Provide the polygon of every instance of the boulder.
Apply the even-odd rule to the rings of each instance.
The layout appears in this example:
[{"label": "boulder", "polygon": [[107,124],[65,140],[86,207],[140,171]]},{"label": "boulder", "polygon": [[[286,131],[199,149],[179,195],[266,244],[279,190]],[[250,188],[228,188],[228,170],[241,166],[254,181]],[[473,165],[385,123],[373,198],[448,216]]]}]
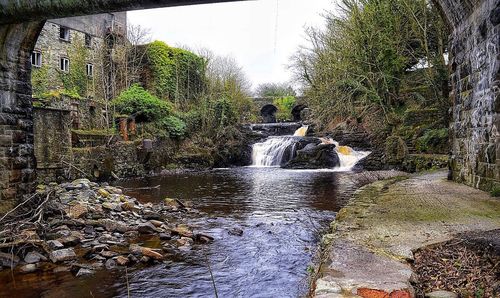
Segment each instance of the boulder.
[{"label": "boulder", "polygon": [[120,221],[116,221],[109,219],[102,219],[98,221],[98,225],[104,227],[107,231],[112,232],[117,232],[124,233],[130,230],[129,226],[125,223]]},{"label": "boulder", "polygon": [[145,223],[139,224],[137,228],[137,231],[142,234],[153,234],[157,232],[156,226],[151,223],[151,222],[147,222]]},{"label": "boulder", "polygon": [[177,240],[177,242],[179,245],[180,246],[190,246],[194,243],[193,239],[186,237],[181,237],[181,238]]},{"label": "boulder", "polygon": [[129,246],[129,248],[130,252],[137,255],[140,255],[157,260],[163,260],[163,255],[162,255],[159,253],[150,248],[144,247],[134,244],[133,244]]},{"label": "boulder", "polygon": [[64,246],[75,246],[81,242],[80,238],[75,236],[74,236],[71,235],[66,237],[60,238],[57,240]]},{"label": "boulder", "polygon": [[125,266],[129,263],[129,259],[126,257],[122,256],[118,256],[117,258],[116,256],[116,260],[115,258],[117,264],[121,266]]},{"label": "boulder", "polygon": [[204,234],[197,234],[194,236],[194,240],[197,242],[202,243],[208,243],[213,241],[214,239],[214,238],[208,235]]},{"label": "boulder", "polygon": [[106,198],[110,196],[110,193],[106,190],[102,188],[101,188],[99,189],[98,189],[97,193],[102,197]]},{"label": "boulder", "polygon": [[64,261],[73,260],[77,258],[77,257],[73,249],[71,248],[66,248],[68,249],[63,249],[52,251],[49,256],[49,257],[53,263],[61,262]]},{"label": "boulder", "polygon": [[86,276],[94,274],[94,271],[86,268],[82,268],[77,272],[76,277]]},{"label": "boulder", "polygon": [[33,251],[32,252],[28,252],[24,258],[24,261],[29,264],[32,264],[37,263],[41,261],[46,261],[47,259],[46,257],[37,252]]},{"label": "boulder", "polygon": [[46,242],[48,243],[47,244],[50,249],[55,250],[63,248],[64,246],[60,241],[56,240],[50,240]]},{"label": "boulder", "polygon": [[426,293],[425,296],[427,298],[457,298],[458,296],[458,295],[452,292],[439,290],[438,291],[434,291],[429,293]]},{"label": "boulder", "polygon": [[289,169],[311,169],[332,168],[336,167],[340,165],[340,161],[336,151],[335,150],[335,144],[321,144],[317,145],[312,143],[308,143],[310,144],[305,145],[303,149],[298,150],[296,156],[286,164],[282,167]]},{"label": "boulder", "polygon": [[76,219],[81,218],[87,214],[88,210],[87,206],[84,204],[80,202],[76,202],[73,204],[68,206],[68,207],[65,211],[67,216],[73,219]]},{"label": "boulder", "polygon": [[106,269],[111,270],[111,269],[115,269],[117,265],[117,262],[116,261],[112,259],[108,259],[105,263],[105,265]]},{"label": "boulder", "polygon": [[24,265],[19,268],[20,272],[25,273],[30,273],[34,272],[38,269],[38,265],[36,264],[28,264]]},{"label": "boulder", "polygon": [[160,240],[171,240],[171,238],[172,238],[170,233],[160,233],[159,236]]},{"label": "boulder", "polygon": [[175,228],[171,230],[171,233],[174,235],[179,235],[183,237],[193,237],[193,232],[185,225],[181,225],[183,224],[179,225]]},{"label": "boulder", "polygon": [[231,235],[236,236],[242,236],[243,234],[243,230],[239,228],[232,228],[227,232]]}]

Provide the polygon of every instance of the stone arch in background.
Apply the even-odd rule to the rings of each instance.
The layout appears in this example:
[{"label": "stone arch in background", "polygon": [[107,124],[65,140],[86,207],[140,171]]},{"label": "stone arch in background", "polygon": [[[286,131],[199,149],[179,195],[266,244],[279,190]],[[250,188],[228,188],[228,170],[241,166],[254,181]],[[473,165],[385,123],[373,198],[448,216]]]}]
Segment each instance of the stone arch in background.
[{"label": "stone arch in background", "polygon": [[[451,161],[452,175],[455,180],[483,189],[490,189],[495,185],[500,186],[500,98],[500,75],[499,71],[500,37],[500,0],[433,0],[439,7],[452,29],[450,41],[451,67],[451,87],[450,100],[453,112],[451,125],[452,152]],[[196,4],[237,1],[238,0],[92,0],[84,1],[62,0],[47,1],[29,0],[0,0],[0,93],[0,203],[17,198],[31,190],[31,185],[34,180],[33,133],[31,103],[31,74],[30,55],[42,27],[46,19],[138,9]]]},{"label": "stone arch in background", "polygon": [[278,110],[278,109],[275,105],[271,104],[267,104],[263,106],[260,111],[260,114],[263,120],[263,123],[276,123],[276,114]]},{"label": "stone arch in background", "polygon": [[307,105],[303,104],[299,104],[295,106],[294,106],[291,112],[292,116],[292,121],[295,122],[299,122],[306,119],[302,119],[302,111],[308,108]]}]

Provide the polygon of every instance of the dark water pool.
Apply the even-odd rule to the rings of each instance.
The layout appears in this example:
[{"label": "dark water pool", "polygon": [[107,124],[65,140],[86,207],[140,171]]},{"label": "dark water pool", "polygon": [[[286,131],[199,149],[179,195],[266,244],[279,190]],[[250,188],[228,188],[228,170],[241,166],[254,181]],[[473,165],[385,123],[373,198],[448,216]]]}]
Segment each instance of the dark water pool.
[{"label": "dark water pool", "polygon": [[[215,238],[214,242],[204,245],[195,245],[191,250],[175,256],[165,264],[128,271],[129,292],[132,297],[215,297],[215,287],[219,297],[298,297],[307,294],[308,269],[322,232],[326,229],[345,200],[346,194],[356,187],[357,181],[351,178],[353,174],[328,171],[300,171],[275,168],[249,168],[223,169],[207,172],[179,174],[128,181],[121,184],[128,194],[145,201],[155,202],[167,197],[191,201],[202,214],[189,220],[190,224],[196,232],[202,232]],[[9,280],[2,281],[0,296],[20,297],[25,296],[62,297],[106,297],[115,296],[126,297],[128,292],[124,270],[101,271],[91,277],[74,279],[69,273],[55,276],[31,274],[15,281]],[[229,231],[242,230],[243,234],[239,236]],[[146,191],[143,187],[160,186]],[[213,276],[212,280],[209,265]]]}]

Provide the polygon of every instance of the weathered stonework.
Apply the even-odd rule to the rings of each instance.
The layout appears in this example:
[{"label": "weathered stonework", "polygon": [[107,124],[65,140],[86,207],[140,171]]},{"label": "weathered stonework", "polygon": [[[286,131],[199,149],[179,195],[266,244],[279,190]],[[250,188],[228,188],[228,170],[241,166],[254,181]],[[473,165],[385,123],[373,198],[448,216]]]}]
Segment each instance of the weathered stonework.
[{"label": "weathered stonework", "polygon": [[31,101],[30,66],[31,51],[44,22],[27,23],[0,26],[0,67],[0,201],[6,206],[16,203],[15,201],[31,191],[32,183],[35,178],[34,165],[32,107]]},{"label": "weathered stonework", "polygon": [[[64,89],[63,83],[61,79],[60,58],[68,58],[70,62],[70,70],[73,62],[71,59],[78,47],[84,47],[85,33],[77,30],[70,29],[70,40],[66,41],[59,38],[60,25],[47,20],[44,26],[35,45],[34,50],[41,53],[42,61],[41,67],[33,66],[32,70],[34,75],[46,68],[47,74],[45,85],[48,90],[53,90]],[[92,47],[86,48],[87,54],[86,62],[94,65],[94,73],[100,73],[101,64],[99,60],[99,51],[102,47],[103,39],[99,37],[93,36],[92,41]],[[96,76],[89,78],[88,91],[87,95],[91,96],[95,96],[95,86],[100,82],[96,82]]]},{"label": "weathered stonework", "polygon": [[485,190],[489,190],[495,185],[500,185],[500,74],[500,2],[496,0],[488,0],[481,2],[470,16],[454,29],[451,40],[451,65],[452,71],[451,78],[452,92],[450,97],[452,102],[453,110],[452,122],[450,126],[452,149],[451,169],[454,180]]}]

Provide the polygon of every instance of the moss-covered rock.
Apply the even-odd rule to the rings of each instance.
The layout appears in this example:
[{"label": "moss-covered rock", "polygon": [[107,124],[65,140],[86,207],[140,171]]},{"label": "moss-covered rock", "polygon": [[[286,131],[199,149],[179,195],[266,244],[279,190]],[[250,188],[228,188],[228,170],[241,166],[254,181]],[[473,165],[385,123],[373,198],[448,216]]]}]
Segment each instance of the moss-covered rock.
[{"label": "moss-covered rock", "polygon": [[387,138],[385,145],[385,156],[387,164],[398,164],[402,162],[408,155],[408,150],[407,146],[405,142],[401,137],[397,136],[391,136]]},{"label": "moss-covered rock", "polygon": [[340,165],[340,161],[338,155],[335,150],[335,145],[331,144],[318,144],[310,143],[302,149],[297,151],[297,156],[288,162],[284,167],[290,169],[311,169],[328,168],[332,168],[336,167]]},{"label": "moss-covered rock", "polygon": [[423,153],[446,154],[449,150],[449,132],[447,128],[440,129],[434,129],[428,130],[420,137],[416,141],[416,148],[419,152]]}]

